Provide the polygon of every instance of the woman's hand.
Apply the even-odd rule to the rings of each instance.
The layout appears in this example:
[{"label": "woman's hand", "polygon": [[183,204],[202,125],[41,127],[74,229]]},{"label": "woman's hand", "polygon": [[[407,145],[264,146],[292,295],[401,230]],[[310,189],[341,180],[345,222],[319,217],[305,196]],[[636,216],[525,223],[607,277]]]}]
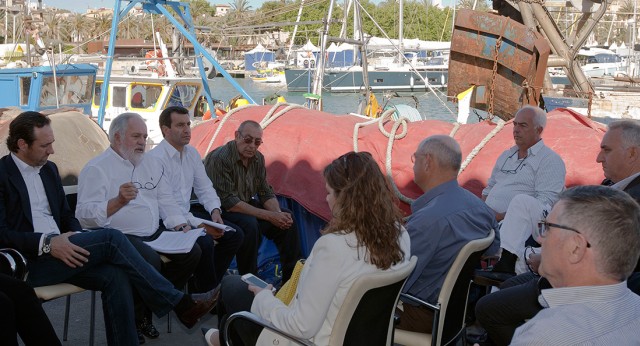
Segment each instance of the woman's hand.
[{"label": "woman's hand", "polygon": [[255,294],[254,295],[254,296],[261,292],[263,290],[268,290],[271,292],[273,292],[273,285],[270,284],[263,288],[262,288],[252,285],[248,285],[248,290]]}]

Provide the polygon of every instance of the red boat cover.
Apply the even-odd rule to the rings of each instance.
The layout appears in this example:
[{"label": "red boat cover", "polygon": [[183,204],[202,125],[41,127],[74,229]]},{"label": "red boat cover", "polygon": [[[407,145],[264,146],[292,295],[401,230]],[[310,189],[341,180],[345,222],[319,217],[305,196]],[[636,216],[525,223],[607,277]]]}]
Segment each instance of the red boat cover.
[{"label": "red boat cover", "polygon": [[[322,171],[332,160],[347,152],[354,150],[353,143],[354,126],[369,120],[350,115],[337,115],[305,109],[292,109],[276,119],[264,129],[263,144],[259,149],[265,156],[269,181],[277,194],[294,199],[308,210],[326,220],[330,219],[330,212],[325,200],[326,192]],[[604,177],[601,166],[595,162],[601,140],[606,127],[570,110],[555,110],[549,114],[546,128],[542,135],[544,141],[564,159],[567,170],[567,186],[590,184],[599,184]],[[450,134],[454,124],[436,119],[409,123],[406,136],[394,142],[391,155],[392,177],[401,192],[413,200],[422,193],[413,180],[411,157],[422,139],[435,134]],[[503,151],[514,145],[511,122],[508,122],[479,152],[458,178],[460,185],[479,196],[490,175],[497,158]],[[243,120],[262,121],[271,110],[272,106],[256,106],[235,111],[227,118],[215,140],[210,141],[222,119],[216,119],[199,124],[193,130],[191,143],[197,148],[203,158],[211,151],[234,138],[234,132]],[[384,173],[388,138],[379,131],[377,124],[370,124],[358,130],[358,151],[369,151],[377,160]],[[477,124],[462,125],[454,136],[461,146],[464,159],[497,125],[484,122]],[[410,213],[409,204],[398,202],[406,214]],[[387,131],[391,131],[393,120],[384,124]],[[396,133],[403,131],[401,126]]]}]

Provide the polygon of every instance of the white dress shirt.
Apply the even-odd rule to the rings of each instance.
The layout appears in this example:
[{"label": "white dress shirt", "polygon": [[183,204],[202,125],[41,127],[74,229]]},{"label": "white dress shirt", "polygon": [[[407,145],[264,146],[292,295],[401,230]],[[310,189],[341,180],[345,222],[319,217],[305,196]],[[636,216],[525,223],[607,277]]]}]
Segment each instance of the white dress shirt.
[{"label": "white dress shirt", "polygon": [[538,300],[544,308],[534,317],[516,330],[510,345],[640,345],[640,297],[627,288],[627,281],[611,285],[554,288],[542,290]]},{"label": "white dress shirt", "polygon": [[564,189],[566,172],[565,165],[561,157],[547,146],[541,140],[528,149],[527,157],[518,160],[518,147],[514,146],[502,153],[497,160],[486,188],[482,192],[482,196],[487,196],[486,201],[487,205],[497,212],[502,213],[506,211],[512,198],[519,194],[525,194],[536,198],[544,207],[552,206],[558,198],[558,194]]},{"label": "white dress shirt", "polygon": [[201,158],[196,149],[192,146],[188,145],[184,146],[182,153],[178,151],[169,143],[165,139],[147,154],[158,159],[163,164],[165,177],[172,187],[174,199],[181,209],[182,213],[189,221],[192,226],[198,226],[199,222],[196,225],[190,210],[190,202],[193,189],[200,203],[202,204],[209,214],[216,208],[220,209],[221,203],[219,198],[210,180],[207,175]]},{"label": "white dress shirt", "polygon": [[[275,327],[288,333],[311,341],[317,345],[328,345],[329,337],[339,310],[343,303],[349,290],[356,279],[364,274],[374,273],[382,270],[364,260],[366,256],[365,249],[357,246],[357,240],[354,233],[344,234],[333,233],[324,235],[317,240],[302,270],[294,298],[288,306],[278,299],[268,290],[263,290],[255,296],[251,308],[251,312],[272,323]],[[392,271],[401,269],[407,264],[411,257],[409,233],[403,228],[399,241],[400,247],[404,254],[404,261],[393,266],[387,270]],[[275,345],[277,339],[280,346],[289,345],[288,341],[264,329],[259,338],[257,345]]]},{"label": "white dress shirt", "polygon": [[[107,150],[87,163],[80,174],[78,185],[78,199],[76,211],[76,216],[84,228],[96,228],[101,227],[118,229],[124,233],[139,236],[149,236],[157,232],[160,217],[167,228],[173,228],[180,224],[186,223],[186,219],[181,213],[173,198],[170,185],[164,174],[161,163],[149,155],[145,155],[139,165],[134,167],[129,161],[124,159],[110,147]],[[107,205],[109,200],[118,196],[120,186],[128,182],[136,182],[144,187],[138,189],[138,196],[108,218],[107,214]]]},{"label": "white dress shirt", "polygon": [[21,174],[27,188],[31,210],[34,233],[42,233],[43,235],[40,239],[39,248],[39,255],[42,255],[42,247],[45,236],[50,233],[60,234],[60,231],[53,217],[47,196],[39,173],[42,166],[33,167],[24,162],[12,153],[10,154]]}]

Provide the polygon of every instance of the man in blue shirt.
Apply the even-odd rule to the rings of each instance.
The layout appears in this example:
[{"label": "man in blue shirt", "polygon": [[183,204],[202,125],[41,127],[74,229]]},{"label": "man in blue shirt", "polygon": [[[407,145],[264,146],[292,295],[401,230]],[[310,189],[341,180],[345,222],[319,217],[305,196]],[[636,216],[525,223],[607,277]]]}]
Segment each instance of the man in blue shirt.
[{"label": "man in blue shirt", "polygon": [[[403,291],[409,294],[431,303],[435,304],[446,275],[462,247],[472,240],[487,237],[491,230],[497,227],[495,212],[484,203],[481,199],[459,186],[457,178],[461,163],[461,152],[459,144],[451,137],[442,135],[430,136],[422,141],[417,150],[412,156],[415,182],[425,193],[412,203],[412,215],[406,226],[411,238],[411,253],[418,257],[416,268],[408,279]],[[423,307],[411,305],[405,301],[398,328],[416,332],[431,333],[433,312]]]}]

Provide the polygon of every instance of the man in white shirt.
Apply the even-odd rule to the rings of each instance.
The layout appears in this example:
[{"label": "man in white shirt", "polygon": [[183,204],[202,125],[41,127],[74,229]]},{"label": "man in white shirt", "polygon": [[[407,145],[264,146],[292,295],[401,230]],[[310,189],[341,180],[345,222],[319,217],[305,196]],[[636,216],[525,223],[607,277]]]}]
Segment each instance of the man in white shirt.
[{"label": "man in white shirt", "polygon": [[[122,231],[145,259],[179,289],[183,288],[194,271],[200,259],[201,249],[196,243],[188,253],[162,254],[171,260],[167,264],[163,263],[159,254],[144,242],[154,239],[166,230],[186,230],[187,221],[174,201],[171,188],[160,163],[156,158],[144,155],[147,135],[146,124],[138,113],[124,113],[114,118],[109,130],[110,147],[104,152],[87,163],[79,175],[76,216],[84,228],[113,228]],[[151,312],[134,296],[136,303],[136,320],[138,328],[144,335],[155,339],[159,334],[151,322]],[[162,218],[164,225],[158,223]],[[145,342],[142,336],[139,341]]]},{"label": "man in white shirt", "polygon": [[542,226],[538,240],[541,244],[543,255],[538,269],[540,274],[549,281],[553,288],[542,289],[538,300],[544,308],[534,317],[516,330],[511,345],[633,345],[640,343],[640,297],[629,290],[626,281],[640,258],[640,207],[627,193],[602,186],[579,186],[563,192]]},{"label": "man in white shirt", "polygon": [[482,191],[482,198],[496,213],[496,219],[503,222],[500,229],[500,239],[502,251],[500,260],[494,267],[493,272],[480,272],[479,275],[489,275],[507,273],[502,279],[527,270],[524,258],[525,243],[535,230],[539,220],[543,218],[556,200],[558,195],[564,188],[566,171],[564,163],[560,156],[544,144],[541,136],[546,124],[546,112],[538,107],[525,106],[517,112],[513,121],[513,134],[516,145],[502,153],[496,162],[486,188]]},{"label": "man in white shirt", "polygon": [[[185,107],[171,106],[162,111],[159,117],[160,126],[164,139],[148,153],[159,160],[162,164],[165,177],[173,190],[173,197],[181,212],[187,218],[190,227],[206,227],[209,237],[200,237],[197,242],[202,251],[201,261],[195,271],[194,279],[190,283],[190,292],[205,292],[216,287],[224,275],[237,251],[242,244],[244,236],[241,229],[227,221],[227,225],[233,227],[236,231],[224,232],[216,228],[202,224],[200,218],[224,224],[221,215],[221,202],[210,180],[206,174],[202,160],[196,149],[189,144],[191,137],[191,124],[189,112]],[[196,195],[199,205],[191,207],[192,190]],[[217,243],[214,250],[214,238]]]}]

